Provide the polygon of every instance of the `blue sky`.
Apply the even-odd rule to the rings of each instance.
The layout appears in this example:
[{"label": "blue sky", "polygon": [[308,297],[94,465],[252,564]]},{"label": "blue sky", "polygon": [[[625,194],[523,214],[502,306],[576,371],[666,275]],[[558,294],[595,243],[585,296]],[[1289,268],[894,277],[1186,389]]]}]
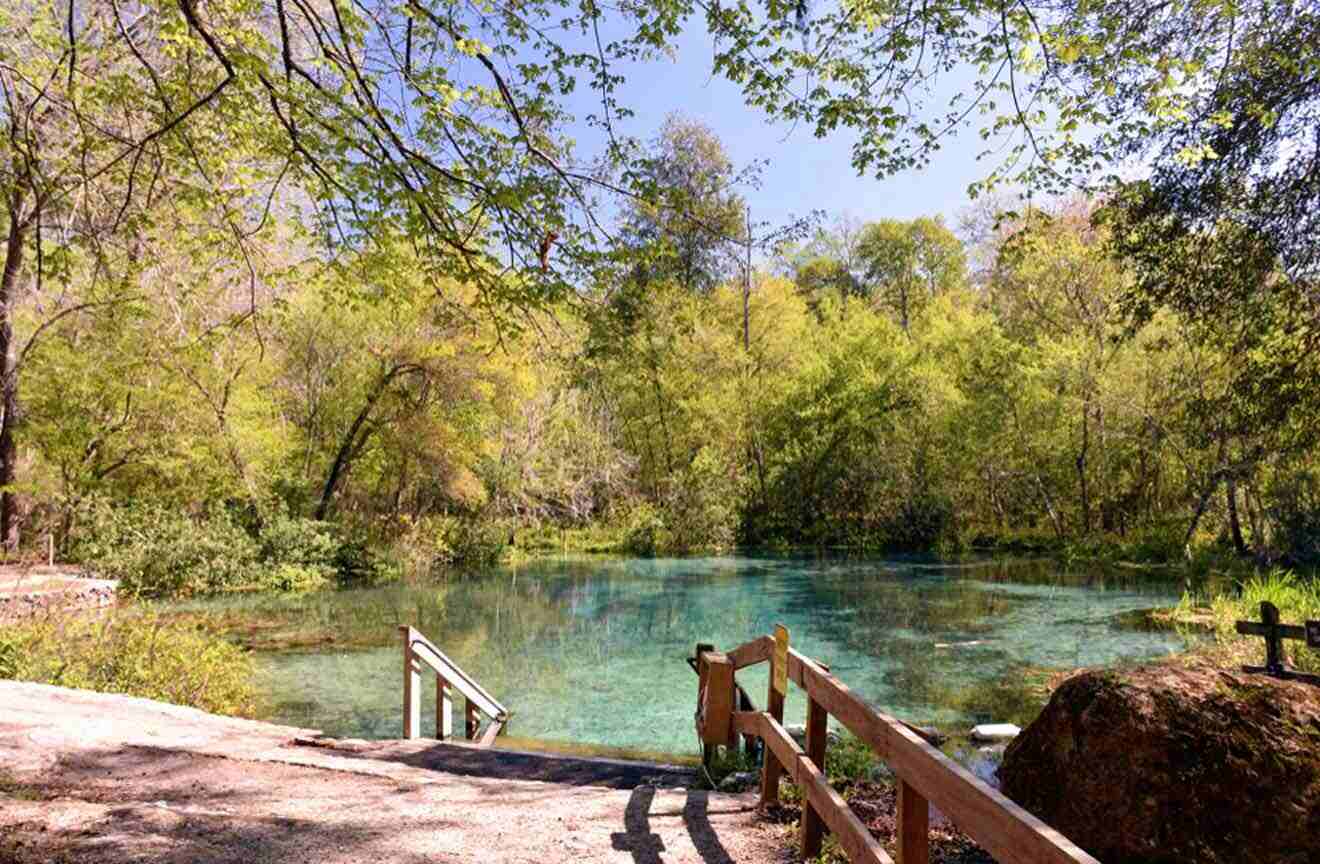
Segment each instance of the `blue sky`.
[{"label": "blue sky", "polygon": [[[751,205],[753,220],[779,224],[815,209],[826,210],[828,220],[845,213],[865,221],[882,217],[907,218],[941,213],[952,228],[957,225],[957,214],[968,205],[967,184],[984,177],[994,166],[987,160],[978,162],[976,156],[986,147],[972,128],[949,140],[927,168],[879,180],[858,175],[851,163],[851,149],[855,134],[843,129],[822,140],[814,137],[811,127],[769,123],[761,111],[745,106],[739,89],[722,77],[711,77],[712,46],[699,20],[678,39],[676,60],[663,59],[621,70],[628,78],[618,97],[637,114],[615,127],[624,133],[650,140],[667,115],[674,111],[709,125],[721,139],[735,165],[741,167],[757,160],[769,160],[759,189],[741,190]],[[580,114],[599,110],[594,91],[582,87],[570,106]],[[573,131],[587,153],[598,141],[598,133],[582,124]]]}]

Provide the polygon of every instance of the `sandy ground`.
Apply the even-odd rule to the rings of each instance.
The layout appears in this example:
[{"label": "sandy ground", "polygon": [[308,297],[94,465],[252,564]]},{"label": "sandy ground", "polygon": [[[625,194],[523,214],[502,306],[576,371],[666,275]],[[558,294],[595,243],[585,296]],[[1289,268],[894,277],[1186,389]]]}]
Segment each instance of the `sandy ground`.
[{"label": "sandy ground", "polygon": [[0,621],[37,615],[52,609],[91,609],[112,606],[115,601],[118,582],[84,577],[80,571],[64,567],[0,565]]},{"label": "sandy ground", "polygon": [[343,862],[632,862],[639,864],[765,862],[785,860],[788,852],[776,827],[757,821],[752,797],[682,789],[683,777],[660,767],[495,755],[429,742],[298,744],[316,732],[224,717],[140,699],[0,680],[0,864],[244,862],[304,862],[320,864]]}]

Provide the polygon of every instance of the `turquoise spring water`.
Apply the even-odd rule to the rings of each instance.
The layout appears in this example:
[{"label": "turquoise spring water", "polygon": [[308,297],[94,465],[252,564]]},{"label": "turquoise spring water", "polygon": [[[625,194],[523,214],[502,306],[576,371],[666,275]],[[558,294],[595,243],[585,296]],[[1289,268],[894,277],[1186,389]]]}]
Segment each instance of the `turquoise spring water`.
[{"label": "turquoise spring water", "polygon": [[[320,592],[301,596],[214,600],[190,605],[242,620],[277,620],[285,630],[304,632],[311,647],[258,654],[270,718],[343,737],[396,738],[401,731],[401,654],[398,624],[417,626],[513,712],[511,734],[525,738],[672,753],[696,753],[693,725],[696,679],[684,661],[698,641],[729,649],[782,623],[790,628],[794,647],[827,663],[840,678],[877,706],[911,721],[955,728],[989,720],[1028,723],[1040,707],[1042,670],[1116,664],[1162,656],[1186,647],[1178,635],[1134,626],[1126,613],[1177,602],[1180,586],[1112,572],[1067,572],[1052,564],[999,562],[940,563],[929,560],[724,557],[691,559],[553,559],[448,582]],[[762,705],[768,678],[763,666],[738,678]],[[800,692],[790,687],[787,722],[800,722],[805,710]],[[433,728],[433,685],[427,680],[423,728]]]}]

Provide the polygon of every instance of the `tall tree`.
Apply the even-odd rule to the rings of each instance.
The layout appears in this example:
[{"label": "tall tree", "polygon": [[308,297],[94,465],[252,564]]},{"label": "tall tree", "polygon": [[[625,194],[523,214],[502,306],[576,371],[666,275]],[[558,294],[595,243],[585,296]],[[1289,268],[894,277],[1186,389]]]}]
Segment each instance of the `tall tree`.
[{"label": "tall tree", "polygon": [[643,194],[629,200],[621,237],[634,254],[632,278],[642,283],[672,280],[688,291],[708,292],[734,270],[738,252],[730,244],[742,240],[746,232],[744,204],[736,189],[740,179],[720,140],[708,126],[675,114],[667,117],[648,152],[630,172],[642,183]]},{"label": "tall tree", "polygon": [[905,332],[909,331],[912,320],[930,300],[942,294],[965,287],[967,279],[965,254],[957,237],[937,218],[922,217],[908,222],[887,219],[869,224],[863,228],[858,243],[858,253],[864,267],[863,289],[871,301],[892,314]]}]

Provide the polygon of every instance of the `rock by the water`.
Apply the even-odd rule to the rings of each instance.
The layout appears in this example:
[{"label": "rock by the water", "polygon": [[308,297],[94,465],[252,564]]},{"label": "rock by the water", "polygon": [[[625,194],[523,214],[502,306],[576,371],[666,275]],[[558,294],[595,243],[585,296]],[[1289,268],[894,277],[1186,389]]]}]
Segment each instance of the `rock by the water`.
[{"label": "rock by the water", "polygon": [[948,736],[936,728],[928,726],[920,726],[901,721],[905,727],[919,736],[932,745],[938,747],[947,742]]},{"label": "rock by the water", "polygon": [[738,792],[755,787],[759,782],[759,775],[754,772],[735,772],[724,777],[718,784],[719,791],[726,792]]},{"label": "rock by the water", "polygon": [[[784,728],[787,733],[793,738],[799,746],[805,748],[806,734],[806,726],[801,724],[787,724]],[[839,743],[842,739],[841,734],[836,730],[831,728],[827,728],[826,739],[828,745],[833,745]]]},{"label": "rock by the water", "polygon": [[1039,718],[1008,747],[998,775],[1005,793],[1107,864],[1168,864],[1193,861],[1214,864],[1245,861],[1297,864],[1320,861],[1320,687],[1204,666],[1160,664],[1116,672],[1084,672],[1059,685]]},{"label": "rock by the water", "polygon": [[974,727],[971,732],[971,738],[976,741],[982,742],[1008,741],[1017,737],[1021,732],[1020,727],[1010,723],[1002,723],[998,724],[981,724]]}]

